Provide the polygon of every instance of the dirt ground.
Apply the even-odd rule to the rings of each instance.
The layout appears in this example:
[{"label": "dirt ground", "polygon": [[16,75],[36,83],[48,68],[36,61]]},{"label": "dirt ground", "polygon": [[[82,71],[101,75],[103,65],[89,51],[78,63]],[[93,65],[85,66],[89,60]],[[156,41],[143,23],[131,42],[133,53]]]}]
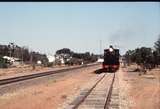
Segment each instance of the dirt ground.
[{"label": "dirt ground", "polygon": [[[100,67],[99,66],[95,66],[82,71],[79,73],[73,74],[69,74],[65,76],[58,80],[35,86],[27,87],[29,88],[19,90],[16,92],[5,94],[1,96],[0,97],[0,107],[3,109],[56,109],[61,106],[68,96],[72,95],[77,92],[80,88],[82,86],[88,82],[90,78],[91,78],[97,75],[93,73],[93,69],[94,70]],[[147,73],[139,76],[139,72],[132,72],[132,71],[135,67],[136,66],[131,66],[126,69],[127,68],[122,68],[117,72],[119,80],[120,102],[120,109],[160,109],[160,68],[158,69],[154,69],[150,71],[147,71]]]},{"label": "dirt ground", "polygon": [[[28,65],[20,65],[20,66],[4,69],[0,68],[0,79],[11,78],[11,77],[20,76],[31,74],[39,73],[40,72],[53,70],[57,70],[65,68],[69,67],[68,68],[70,67],[66,66],[60,66],[48,67],[36,66],[34,70],[33,70],[32,66]],[[74,66],[69,66],[72,67],[76,67]]]},{"label": "dirt ground", "polygon": [[[150,71],[146,71],[148,72],[145,74],[139,75],[139,72],[135,72],[129,71],[125,69],[121,69],[123,70],[123,76],[122,80],[125,84],[124,90],[126,90],[125,93],[127,92],[128,93],[124,95],[128,95],[128,98],[125,99],[129,101],[125,103],[128,104],[128,108],[131,109],[160,109],[160,69],[157,68]],[[133,69],[134,66],[131,66],[127,69]]]},{"label": "dirt ground", "polygon": [[0,97],[0,105],[1,109],[56,109],[66,100],[67,96],[74,94],[75,92],[79,90],[82,85],[89,81],[89,79],[95,76],[96,76],[96,74],[92,72],[100,66],[94,66],[82,71],[79,73],[73,74],[73,73],[63,77],[60,79],[53,82],[48,82],[47,84],[43,84],[36,86],[29,87],[25,89],[22,89],[16,92],[12,93],[5,94],[1,96]]}]

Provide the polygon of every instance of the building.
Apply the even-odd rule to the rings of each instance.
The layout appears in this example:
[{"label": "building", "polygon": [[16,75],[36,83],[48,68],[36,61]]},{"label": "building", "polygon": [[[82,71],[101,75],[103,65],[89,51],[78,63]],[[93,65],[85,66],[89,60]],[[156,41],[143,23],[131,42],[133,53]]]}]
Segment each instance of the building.
[{"label": "building", "polygon": [[21,59],[12,57],[4,56],[2,57],[5,59],[6,59],[14,66],[20,65],[22,61]]}]

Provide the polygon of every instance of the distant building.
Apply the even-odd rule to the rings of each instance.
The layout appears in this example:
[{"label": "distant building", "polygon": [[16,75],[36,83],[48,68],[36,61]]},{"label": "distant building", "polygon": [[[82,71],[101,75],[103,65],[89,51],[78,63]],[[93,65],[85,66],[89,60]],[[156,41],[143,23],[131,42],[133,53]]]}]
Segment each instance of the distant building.
[{"label": "distant building", "polygon": [[55,60],[55,56],[48,55],[47,57],[49,62],[54,62]]},{"label": "distant building", "polygon": [[100,58],[96,61],[100,63],[104,62],[104,59],[103,58]]},{"label": "distant building", "polygon": [[7,59],[11,64],[12,62],[13,67],[14,66],[20,65],[22,60],[18,58],[10,57],[7,56],[3,56],[4,59]]},{"label": "distant building", "polygon": [[38,60],[37,63],[39,65],[43,64],[42,63],[42,61]]},{"label": "distant building", "polygon": [[65,53],[67,54],[63,53],[60,53],[62,54],[56,54],[55,56],[55,60],[60,61],[61,64],[65,64],[66,62],[70,61],[70,60],[72,57],[71,58],[70,54]]}]

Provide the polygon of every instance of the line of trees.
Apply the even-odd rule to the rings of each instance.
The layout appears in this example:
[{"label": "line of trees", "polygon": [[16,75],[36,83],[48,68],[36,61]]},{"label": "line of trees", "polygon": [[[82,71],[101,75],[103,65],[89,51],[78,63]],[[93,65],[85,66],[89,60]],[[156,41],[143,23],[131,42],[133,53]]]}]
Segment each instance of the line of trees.
[{"label": "line of trees", "polygon": [[136,63],[136,64],[144,66],[147,69],[151,69],[157,67],[159,64],[160,66],[160,34],[158,38],[158,39],[154,44],[154,49],[147,47],[143,47],[137,48],[133,50],[129,50],[125,53],[125,57],[128,64],[129,66],[130,64],[131,63]]},{"label": "line of trees", "polygon": [[17,58],[19,58],[22,62],[27,63],[31,63],[29,64],[35,63],[39,60],[41,60],[43,64],[44,63],[48,61],[48,60],[45,54],[42,54],[38,52],[32,51],[28,51],[30,50],[26,47],[25,46],[21,47],[13,43],[9,43],[8,45],[1,45],[0,43],[0,57],[2,61],[1,62],[1,63],[6,61],[3,61],[2,57],[5,56]]},{"label": "line of trees", "polygon": [[[60,55],[64,58],[62,59],[66,59],[65,62],[65,64],[72,64],[70,65],[75,64],[81,64],[82,62],[85,63],[89,63],[97,61],[97,55],[94,54],[89,52],[81,53],[77,53],[72,51],[68,48],[62,48],[64,49],[57,50],[55,55],[58,56],[56,55]],[[68,61],[66,60],[69,59]]]}]

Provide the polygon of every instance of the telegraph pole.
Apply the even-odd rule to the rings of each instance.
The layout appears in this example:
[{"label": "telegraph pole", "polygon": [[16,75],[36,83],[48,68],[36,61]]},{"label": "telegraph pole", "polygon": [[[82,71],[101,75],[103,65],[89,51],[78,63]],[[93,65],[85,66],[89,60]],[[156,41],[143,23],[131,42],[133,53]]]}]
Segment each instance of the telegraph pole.
[{"label": "telegraph pole", "polygon": [[23,65],[23,49],[21,47],[21,55],[22,61],[21,59]]},{"label": "telegraph pole", "polygon": [[102,52],[101,54],[102,44],[102,40],[100,40],[100,58],[102,54]]}]

